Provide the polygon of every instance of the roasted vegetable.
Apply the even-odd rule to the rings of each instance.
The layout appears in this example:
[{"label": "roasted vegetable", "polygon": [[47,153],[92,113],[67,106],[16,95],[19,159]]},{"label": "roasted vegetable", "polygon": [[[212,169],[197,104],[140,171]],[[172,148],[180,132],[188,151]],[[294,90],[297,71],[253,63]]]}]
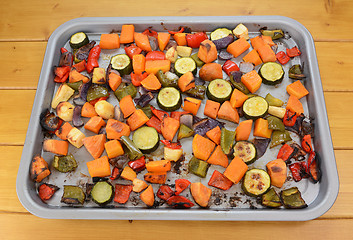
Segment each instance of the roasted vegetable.
[{"label": "roasted vegetable", "polygon": [[64,173],[69,172],[75,170],[76,167],[77,169],[77,163],[75,159],[72,154],[68,154],[70,155],[63,156],[59,156],[55,155],[53,161],[52,166],[59,171]]},{"label": "roasted vegetable", "polygon": [[297,187],[294,187],[284,190],[281,191],[280,196],[282,202],[285,208],[294,209],[306,208],[307,206],[307,205],[303,199],[302,200],[301,194]]},{"label": "roasted vegetable", "polygon": [[206,177],[207,172],[209,165],[207,162],[200,160],[194,157],[192,157],[189,162],[188,167],[189,172],[190,172],[202,178]]},{"label": "roasted vegetable", "polygon": [[38,194],[41,200],[44,201],[51,199],[51,198],[58,189],[59,191],[59,187],[56,186],[51,184],[43,183],[38,188]]},{"label": "roasted vegetable", "polygon": [[64,190],[63,195],[61,199],[61,202],[68,204],[83,204],[85,200],[86,197],[84,191],[79,187],[78,186],[64,185]]},{"label": "roasted vegetable", "polygon": [[272,187],[269,191],[261,196],[262,201],[261,202],[262,205],[271,208],[278,208],[283,205],[282,204],[280,198],[276,192]]},{"label": "roasted vegetable", "polygon": [[70,37],[70,39],[69,43],[72,49],[77,49],[89,43],[89,40],[87,35],[83,32],[79,32],[74,34]]},{"label": "roasted vegetable", "polygon": [[54,110],[58,105],[60,102],[64,102],[70,99],[70,98],[74,93],[75,91],[66,84],[62,84],[58,89],[53,98],[51,105],[51,106]]},{"label": "roasted vegetable", "polygon": [[206,87],[202,85],[196,85],[196,86],[184,92],[187,94],[187,95],[195,98],[201,99],[203,100],[205,95],[206,89]]},{"label": "roasted vegetable", "polygon": [[257,158],[257,151],[255,146],[252,142],[246,141],[237,141],[233,148],[234,150],[234,156],[238,156],[240,158],[247,164],[251,164],[255,162]]},{"label": "roasted vegetable", "polygon": [[87,96],[87,101],[89,102],[98,99],[102,97],[107,97],[109,96],[108,89],[102,86],[95,84],[94,84],[88,89]]},{"label": "roasted vegetable", "polygon": [[144,155],[143,154],[129,138],[130,137],[124,136],[122,136],[121,139],[124,145],[124,152],[127,153],[130,160],[135,160],[140,158]]},{"label": "roasted vegetable", "polygon": [[84,60],[87,62],[90,51],[94,46],[97,43],[94,41],[92,41],[87,44],[84,45],[78,49],[77,50],[76,52],[74,49],[74,59],[75,63],[78,63]]},{"label": "roasted vegetable", "polygon": [[209,188],[205,186],[200,182],[195,182],[197,183],[191,183],[190,186],[190,191],[196,203],[200,206],[205,208],[206,206],[207,208],[212,192],[213,191]]},{"label": "roasted vegetable", "polygon": [[265,28],[261,29],[260,30],[261,34],[265,36],[269,36],[274,40],[279,39],[285,36],[284,35],[284,34],[282,29],[279,29],[269,30]]},{"label": "roasted vegetable", "polygon": [[285,129],[285,127],[282,121],[278,118],[274,116],[268,116],[269,117],[266,117],[267,122],[268,120],[268,127],[269,129],[278,130],[283,132]]},{"label": "roasted vegetable", "polygon": [[144,153],[150,153],[154,151],[158,148],[159,144],[159,135],[155,128],[146,126],[138,129],[134,132],[132,139],[133,143]]},{"label": "roasted vegetable", "polygon": [[98,205],[103,206],[107,204],[112,200],[114,195],[114,191],[113,187],[109,182],[105,181],[100,181],[96,183],[95,183],[90,193],[91,196],[93,201],[98,204]]},{"label": "roasted vegetable", "polygon": [[267,138],[268,139],[260,139],[256,138],[251,142],[253,142],[256,148],[257,152],[257,158],[259,158],[263,156],[266,151],[271,140]]},{"label": "roasted vegetable", "polygon": [[268,102],[262,97],[258,96],[256,96],[254,97],[248,98],[248,99],[244,101],[242,108],[244,113],[244,116],[248,119],[254,119],[261,118],[267,114],[269,106]]},{"label": "roasted vegetable", "polygon": [[272,148],[282,143],[284,143],[288,141],[292,140],[288,131],[284,130],[286,131],[282,131],[284,132],[276,130],[272,132],[272,134],[270,148]]},{"label": "roasted vegetable", "polygon": [[227,130],[226,128],[222,128],[220,144],[223,152],[227,155],[230,154],[231,150],[232,149],[235,138],[236,132],[234,131]]},{"label": "roasted vegetable", "polygon": [[51,113],[48,109],[40,115],[40,123],[43,128],[48,131],[53,132],[60,128],[61,124],[62,124],[62,120],[57,117],[52,111]]},{"label": "roasted vegetable", "polygon": [[261,169],[251,169],[245,173],[244,179],[243,181],[242,188],[245,194],[250,195],[248,196],[256,197],[260,196],[268,191],[271,185],[271,181],[270,177],[267,173],[267,172]]},{"label": "roasted vegetable", "polygon": [[306,77],[303,73],[303,67],[298,64],[294,65],[289,69],[288,74],[289,78],[300,80]]},{"label": "roasted vegetable", "polygon": [[132,98],[135,98],[137,91],[136,87],[132,84],[126,85],[121,84],[119,88],[114,92],[115,95],[119,101],[124,97],[128,95],[131,95]]},{"label": "roasted vegetable", "polygon": [[184,209],[193,207],[194,205],[190,200],[183,196],[172,196],[167,200],[167,204],[173,208],[180,209]]},{"label": "roasted vegetable", "polygon": [[182,138],[187,138],[193,136],[194,132],[194,131],[185,125],[183,124],[181,124],[179,128],[179,130],[177,140],[184,139]]},{"label": "roasted vegetable", "polygon": [[67,102],[61,102],[57,105],[56,112],[58,116],[58,117],[67,122],[68,122],[72,121],[74,113],[74,108],[75,108],[71,103]]},{"label": "roasted vegetable", "polygon": [[40,182],[45,178],[51,174],[50,170],[48,166],[48,164],[40,155],[36,155],[33,159],[31,163],[30,174],[31,177],[34,181],[39,182]]},{"label": "roasted vegetable", "polygon": [[110,103],[104,100],[100,101],[99,101],[94,105],[96,113],[104,119],[112,119],[114,116],[114,106]]}]

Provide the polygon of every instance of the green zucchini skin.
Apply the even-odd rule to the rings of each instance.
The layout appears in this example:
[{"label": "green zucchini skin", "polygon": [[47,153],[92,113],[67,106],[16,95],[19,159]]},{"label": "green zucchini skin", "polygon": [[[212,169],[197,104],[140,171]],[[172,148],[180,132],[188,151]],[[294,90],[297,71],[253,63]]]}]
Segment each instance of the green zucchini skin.
[{"label": "green zucchini skin", "polygon": [[127,75],[129,75],[132,71],[132,62],[128,55],[124,54],[118,54],[114,56],[111,59],[110,63],[112,67],[112,69],[117,70],[122,76]]},{"label": "green zucchini skin", "polygon": [[96,183],[95,183],[92,189],[90,194],[92,198],[93,201],[97,204],[101,206],[103,206],[107,204],[112,201],[114,194],[114,188],[109,182],[105,181],[100,181]]},{"label": "green zucchini skin", "polygon": [[197,71],[197,67],[196,63],[193,58],[189,57],[181,57],[183,58],[178,58],[175,62],[174,66],[175,74],[180,77],[187,72],[192,72],[194,76],[196,75]]},{"label": "green zucchini skin", "polygon": [[166,111],[174,111],[180,108],[182,103],[182,97],[180,91],[173,87],[165,87],[160,90],[157,97],[157,103],[160,108]]},{"label": "green zucchini skin", "polygon": [[262,82],[267,85],[276,85],[281,83],[284,77],[284,72],[283,68],[280,64],[273,62],[267,62],[262,65],[258,72],[261,78],[262,78]]},{"label": "green zucchini skin", "polygon": [[248,165],[254,163],[257,159],[257,150],[255,146],[252,142],[248,141],[240,141],[236,142],[233,148],[234,150],[234,156],[238,156],[240,158]]},{"label": "green zucchini skin", "polygon": [[230,99],[233,90],[230,83],[227,81],[223,79],[215,79],[210,82],[207,88],[206,93],[207,97],[211,100],[216,101],[222,103]]},{"label": "green zucchini skin", "polygon": [[251,169],[246,172],[244,177],[243,179],[242,188],[245,194],[246,194],[252,197],[258,197],[264,194],[269,190],[271,185],[271,181],[270,177],[267,172],[261,169]]},{"label": "green zucchini skin", "polygon": [[70,37],[70,39],[69,43],[72,49],[77,49],[89,43],[89,39],[85,32],[79,32],[74,34]]},{"label": "green zucchini skin", "polygon": [[138,129],[134,132],[132,139],[137,148],[139,148],[141,152],[147,154],[153,152],[158,148],[160,140],[159,135],[155,128],[146,126]]},{"label": "green zucchini skin", "polygon": [[250,119],[256,120],[257,118],[261,118],[265,116],[268,112],[269,105],[268,103],[263,97],[259,96],[253,96],[244,101],[243,105],[242,107],[245,118]]}]

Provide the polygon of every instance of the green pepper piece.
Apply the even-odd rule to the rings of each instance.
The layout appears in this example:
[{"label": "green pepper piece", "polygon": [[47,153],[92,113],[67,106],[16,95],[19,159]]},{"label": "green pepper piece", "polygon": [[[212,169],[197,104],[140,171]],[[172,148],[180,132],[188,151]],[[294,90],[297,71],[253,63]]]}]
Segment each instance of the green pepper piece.
[{"label": "green pepper piece", "polygon": [[151,119],[152,115],[151,105],[149,104],[144,107],[143,108],[139,105],[137,105],[137,108],[142,110],[149,119],[150,117]]},{"label": "green pepper piece", "polygon": [[192,54],[191,57],[195,62],[197,66],[197,67],[201,67],[205,64],[200,58],[199,60],[198,53],[197,51],[196,53]]},{"label": "green pepper piece", "polygon": [[221,138],[220,143],[222,151],[226,154],[226,155],[230,153],[231,149],[232,149],[235,138],[236,132],[234,131],[227,130],[226,128],[222,128],[221,133]]},{"label": "green pepper piece", "polygon": [[206,88],[206,87],[202,85],[198,85],[184,92],[188,95],[192,97],[197,98],[203,100],[205,96]]},{"label": "green pepper piece", "polygon": [[76,91],[78,91],[80,86],[84,83],[83,82],[82,80],[77,82],[71,83],[66,83],[67,85]]},{"label": "green pepper piece", "polygon": [[117,98],[119,101],[123,98],[128,95],[131,95],[132,98],[135,98],[137,93],[137,89],[132,83],[126,86],[122,86],[117,89],[114,93]]},{"label": "green pepper piece", "polygon": [[164,88],[165,87],[173,87],[178,88],[178,80],[176,79],[171,79],[167,78],[167,77],[163,72],[162,70],[159,70],[156,75],[156,76]]},{"label": "green pepper piece", "polygon": [[103,97],[108,97],[109,95],[108,89],[104,87],[99,85],[94,84],[88,89],[87,96],[87,101],[89,102],[96,99]]},{"label": "green pepper piece", "polygon": [[289,78],[300,80],[306,77],[305,76],[303,73],[302,68],[299,64],[295,64],[297,65],[294,65],[290,68],[288,72]]},{"label": "green pepper piece", "polygon": [[230,75],[230,81],[233,86],[237,89],[245,94],[249,94],[250,92],[246,86],[241,82],[235,82],[233,79],[232,75]]},{"label": "green pepper piece", "polygon": [[194,131],[185,125],[183,124],[181,124],[179,130],[177,138],[177,140],[179,140],[183,138],[187,138],[193,136],[194,132]]},{"label": "green pepper piece", "polygon": [[269,116],[266,118],[268,122],[268,128],[270,129],[277,130],[282,132],[285,131],[285,127],[282,120],[274,116]]},{"label": "green pepper piece", "polygon": [[68,154],[70,155],[63,156],[59,156],[55,155],[53,161],[52,166],[59,171],[64,173],[72,171],[76,168],[77,168],[77,163],[75,159],[72,154]]},{"label": "green pepper piece", "polygon": [[284,104],[282,100],[279,99],[274,97],[269,93],[268,93],[265,98],[266,100],[269,104],[271,106],[281,107]]},{"label": "green pepper piece", "polygon": [[206,177],[207,173],[207,172],[209,165],[207,162],[200,160],[194,157],[192,157],[189,162],[188,167],[189,172],[190,172],[198,176],[203,178]]},{"label": "green pepper piece", "polygon": [[281,191],[280,196],[282,201],[285,208],[294,209],[304,208],[308,206],[307,205],[303,199],[302,200],[301,194],[297,187],[294,187]]},{"label": "green pepper piece", "polygon": [[77,186],[65,185],[64,186],[64,192],[62,198],[61,197],[61,202],[68,204],[83,204],[85,199],[85,194],[81,188]]},{"label": "green pepper piece", "polygon": [[290,136],[290,134],[287,130],[283,131],[280,131],[276,130],[272,132],[272,134],[270,148],[272,148],[276,146],[286,142],[292,140]]},{"label": "green pepper piece", "polygon": [[277,208],[281,206],[282,204],[280,200],[280,198],[273,188],[271,188],[268,192],[262,195],[262,205],[268,207],[273,208]]},{"label": "green pepper piece", "polygon": [[284,35],[283,30],[279,29],[274,29],[276,30],[260,30],[261,34],[265,36],[269,36],[274,40],[279,39],[283,37],[284,37]]},{"label": "green pepper piece", "polygon": [[121,139],[121,141],[125,144],[123,145],[124,151],[128,156],[130,160],[135,160],[140,158],[144,155],[143,154],[136,146],[131,140],[130,138],[126,136],[122,136]]}]

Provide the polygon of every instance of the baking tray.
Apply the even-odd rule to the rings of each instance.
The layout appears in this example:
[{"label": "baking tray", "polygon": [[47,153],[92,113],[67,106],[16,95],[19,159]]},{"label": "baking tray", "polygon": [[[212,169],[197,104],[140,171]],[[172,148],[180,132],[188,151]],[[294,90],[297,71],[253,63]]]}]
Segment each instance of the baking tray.
[{"label": "baking tray", "polygon": [[[177,220],[232,220],[255,221],[301,221],[317,218],[326,212],[333,204],[338,194],[339,184],[337,170],[327,116],[322,87],[315,50],[313,39],[309,32],[303,25],[292,19],[280,16],[206,16],[202,17],[119,17],[97,18],[79,18],[66,22],[54,31],[48,42],[29,124],[18,173],[16,186],[18,197],[25,208],[33,214],[45,218],[68,219],[116,219]],[[288,65],[304,63],[304,71],[306,75],[305,85],[310,93],[303,102],[305,113],[315,118],[315,129],[314,148],[321,157],[321,164],[322,178],[320,184],[314,184],[307,179],[295,184],[291,181],[287,181],[282,189],[297,185],[309,207],[302,209],[295,210],[281,209],[265,209],[254,199],[240,194],[240,184],[236,184],[229,191],[213,190],[209,208],[205,209],[195,207],[187,210],[166,208],[165,204],[157,208],[147,208],[139,202],[137,194],[124,206],[113,203],[103,209],[90,201],[80,207],[71,207],[60,203],[61,191],[57,192],[53,198],[46,203],[41,202],[36,191],[36,185],[29,177],[29,166],[34,155],[41,154],[50,164],[53,154],[42,152],[43,133],[39,123],[40,114],[49,107],[54,93],[57,87],[53,80],[54,76],[52,69],[59,61],[61,47],[68,46],[68,40],[72,34],[81,31],[86,32],[91,40],[99,40],[100,33],[107,33],[120,30],[123,24],[134,24],[136,31],[141,32],[150,26],[157,31],[175,30],[180,26],[188,26],[194,31],[212,31],[219,27],[226,27],[232,29],[242,22],[249,30],[250,37],[258,35],[260,28],[265,27],[271,29],[282,28],[286,33],[287,37],[279,42],[279,50],[297,45],[302,52],[301,57],[295,57]],[[62,186],[71,184],[78,185],[91,181],[85,168],[85,161],[94,160],[85,150],[77,150],[70,146],[69,152],[74,154],[80,166],[74,173],[64,174],[59,174],[54,171],[46,181]],[[264,168],[266,162],[275,159],[279,147],[269,150],[252,167]],[[285,90],[266,86],[262,86],[257,94],[262,95],[270,90],[272,94],[284,100]],[[104,67],[108,64],[110,56],[116,54],[115,50],[103,50],[100,59],[100,66]],[[184,172],[180,173],[194,181],[200,181],[206,185],[213,170],[211,168],[206,179],[201,179]],[[171,172],[168,177],[171,184],[177,176]],[[189,147],[183,147],[185,152],[191,152],[191,144],[186,143]],[[234,129],[235,125],[227,122],[226,128]],[[289,84],[288,75],[281,84]],[[115,97],[109,97],[112,103],[117,104]],[[240,63],[242,55],[234,60]],[[215,166],[210,167],[222,171],[222,168]],[[182,193],[191,199],[190,193]],[[155,193],[159,186],[154,186]],[[186,159],[192,157],[187,154]],[[91,135],[85,131],[86,136]],[[289,67],[285,67],[286,73]]]}]

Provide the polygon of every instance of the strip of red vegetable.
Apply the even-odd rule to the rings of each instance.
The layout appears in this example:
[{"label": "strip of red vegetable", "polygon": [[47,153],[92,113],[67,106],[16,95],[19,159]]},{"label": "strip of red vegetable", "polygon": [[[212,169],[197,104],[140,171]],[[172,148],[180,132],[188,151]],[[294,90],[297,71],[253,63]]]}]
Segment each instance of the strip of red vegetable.
[{"label": "strip of red vegetable", "polygon": [[284,144],[280,149],[277,156],[277,159],[283,159],[281,160],[285,161],[289,160],[289,156],[290,157],[294,150],[290,145],[286,144]]},{"label": "strip of red vegetable", "polygon": [[172,142],[169,140],[159,140],[167,147],[173,149],[181,149],[182,145],[181,146],[180,142]]},{"label": "strip of red vegetable", "polygon": [[179,121],[181,116],[185,114],[189,114],[189,112],[185,111],[182,112],[178,111],[173,111],[172,113],[171,111],[170,117],[175,119]]},{"label": "strip of red vegetable", "polygon": [[146,124],[147,126],[152,127],[156,129],[158,133],[161,133],[161,122],[157,117],[153,116],[152,116]]},{"label": "strip of red vegetable", "polygon": [[142,81],[148,76],[147,72],[142,72],[144,73],[137,74],[133,72],[129,75],[131,76],[131,81],[134,86],[140,86]]},{"label": "strip of red vegetable", "polygon": [[307,153],[311,153],[313,150],[311,140],[311,136],[309,133],[307,136],[306,134],[303,138],[301,143],[302,147]]},{"label": "strip of red vegetable", "polygon": [[45,201],[50,199],[59,188],[57,186],[50,184],[48,184],[44,183],[40,185],[38,189],[38,193],[41,200]]},{"label": "strip of red vegetable", "polygon": [[164,52],[160,51],[150,51],[152,52],[148,52],[146,55],[146,61],[155,60],[164,60],[166,59],[165,56]]},{"label": "strip of red vegetable", "polygon": [[233,184],[233,182],[231,181],[221,173],[219,171],[215,170],[212,175],[208,183],[209,186],[211,186],[224,190],[228,190]]},{"label": "strip of red vegetable", "polygon": [[281,51],[277,53],[276,56],[277,60],[283,65],[284,65],[289,62],[290,58],[290,57],[287,56],[285,52]]},{"label": "strip of red vegetable", "polygon": [[157,196],[161,199],[167,201],[170,197],[174,195],[174,192],[169,186],[165,185],[161,185],[157,192]]},{"label": "strip of red vegetable", "polygon": [[234,71],[238,71],[240,70],[236,63],[230,60],[228,60],[223,64],[222,69],[229,77],[230,73],[230,72]]},{"label": "strip of red vegetable", "polygon": [[78,63],[73,65],[72,67],[76,69],[78,72],[82,72],[82,71],[86,70],[86,62],[87,61],[83,60],[82,61]]},{"label": "strip of red vegetable", "polygon": [[295,47],[294,47],[290,49],[287,48],[286,50],[287,54],[289,57],[293,57],[301,55],[301,53],[296,45]]},{"label": "strip of red vegetable", "polygon": [[167,204],[171,206],[173,208],[181,209],[190,208],[194,206],[194,205],[190,200],[185,197],[178,195],[179,196],[173,196],[171,197],[167,200]]},{"label": "strip of red vegetable", "polygon": [[191,183],[189,180],[185,179],[176,179],[175,182],[175,195],[178,195],[186,189]]},{"label": "strip of red vegetable", "polygon": [[202,41],[203,41],[209,38],[208,37],[205,32],[196,32],[198,33],[191,34],[187,34],[186,36],[187,46],[191,47],[192,48],[199,48]]},{"label": "strip of red vegetable", "polygon": [[291,112],[291,111],[287,109],[285,114],[283,120],[284,125],[290,127],[290,126],[294,126],[297,118],[298,116],[295,112]]},{"label": "strip of red vegetable", "polygon": [[122,204],[126,203],[128,200],[131,192],[133,188],[133,186],[132,185],[128,185],[116,184],[115,187],[115,191],[114,202],[116,202]]},{"label": "strip of red vegetable", "polygon": [[155,31],[149,28],[148,28],[143,32],[142,33],[142,34],[146,34],[145,35],[157,38],[158,37],[158,33]]},{"label": "strip of red vegetable", "polygon": [[99,67],[99,65],[98,61],[101,51],[101,49],[99,45],[96,45],[91,49],[87,60],[87,64],[86,69],[88,73],[90,73],[92,72],[94,68]]},{"label": "strip of red vegetable", "polygon": [[131,161],[128,162],[129,167],[135,171],[135,172],[139,172],[145,169],[146,167],[146,165],[145,156],[142,156],[141,158]]},{"label": "strip of red vegetable", "polygon": [[115,180],[119,178],[122,171],[120,171],[120,169],[116,167],[114,167],[111,174],[110,178],[111,180]]},{"label": "strip of red vegetable", "polygon": [[127,46],[124,48],[125,52],[130,58],[131,59],[132,59],[134,55],[140,54],[142,51],[142,49],[138,47],[134,44],[130,44],[132,45]]},{"label": "strip of red vegetable", "polygon": [[182,28],[178,31],[170,31],[169,29],[168,33],[172,35],[177,34],[175,33],[180,33],[184,32],[184,27],[180,27]]},{"label": "strip of red vegetable", "polygon": [[151,105],[151,110],[154,115],[161,121],[163,121],[164,117],[169,117],[169,113],[165,112],[166,111],[159,110],[155,108],[152,106]]}]

